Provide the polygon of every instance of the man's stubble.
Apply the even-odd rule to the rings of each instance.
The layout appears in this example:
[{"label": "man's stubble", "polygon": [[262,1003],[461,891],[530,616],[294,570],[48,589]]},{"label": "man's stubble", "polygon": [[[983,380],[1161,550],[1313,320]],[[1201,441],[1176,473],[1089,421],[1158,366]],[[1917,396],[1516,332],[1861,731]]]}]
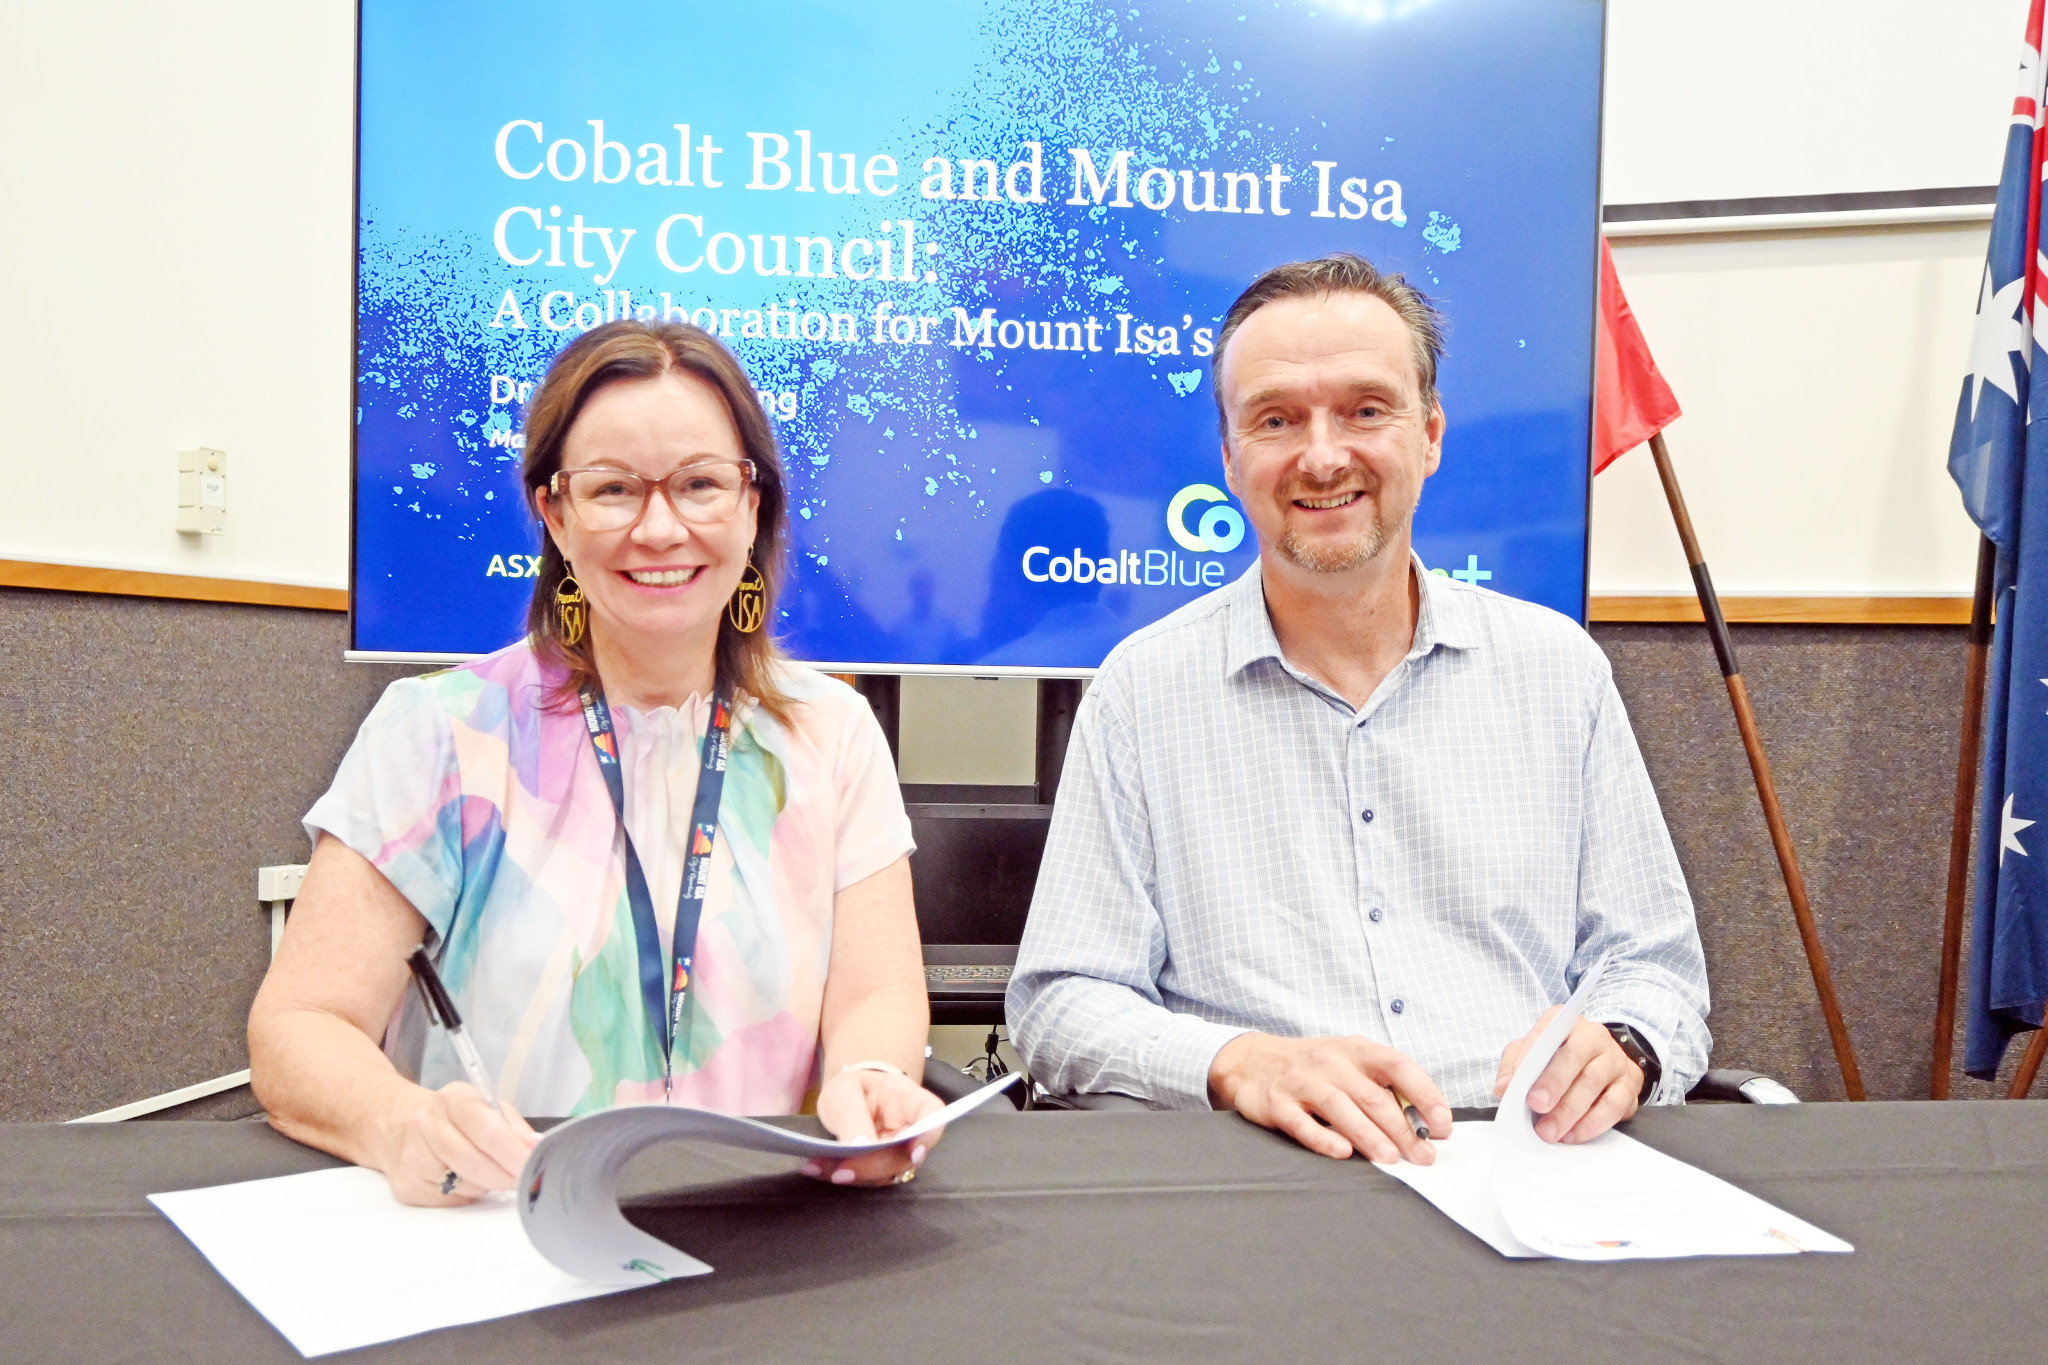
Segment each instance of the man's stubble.
[{"label": "man's stubble", "polygon": [[[1412,522],[1414,507],[1405,508],[1390,522],[1386,505],[1375,498],[1375,512],[1372,526],[1347,542],[1317,544],[1306,542],[1290,528],[1281,538],[1277,547],[1282,555],[1292,563],[1310,572],[1326,574],[1345,573],[1359,568],[1375,559],[1395,537],[1398,532]],[[1330,488],[1321,491],[1305,480],[1291,496],[1328,497],[1341,490],[1341,480],[1333,480]]]}]

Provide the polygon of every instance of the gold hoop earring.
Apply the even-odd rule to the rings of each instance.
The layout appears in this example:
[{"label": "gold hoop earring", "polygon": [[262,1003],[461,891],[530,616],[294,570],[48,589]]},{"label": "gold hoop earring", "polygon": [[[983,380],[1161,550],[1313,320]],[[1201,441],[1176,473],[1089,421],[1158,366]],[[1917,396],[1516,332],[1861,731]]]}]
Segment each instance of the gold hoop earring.
[{"label": "gold hoop earring", "polygon": [[753,633],[761,629],[765,616],[765,580],[750,558],[742,577],[728,603],[727,615],[735,629],[743,633]]},{"label": "gold hoop earring", "polygon": [[585,633],[587,618],[587,601],[580,584],[571,574],[566,573],[554,593],[559,633],[562,644],[573,647],[581,641]]}]

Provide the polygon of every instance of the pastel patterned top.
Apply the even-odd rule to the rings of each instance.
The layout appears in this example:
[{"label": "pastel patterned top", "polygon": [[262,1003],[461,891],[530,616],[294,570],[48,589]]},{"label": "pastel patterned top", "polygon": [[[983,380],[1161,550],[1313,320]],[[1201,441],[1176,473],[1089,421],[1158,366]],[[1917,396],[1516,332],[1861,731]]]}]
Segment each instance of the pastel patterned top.
[{"label": "pastel patterned top", "polygon": [[[663,1099],[660,1043],[644,1013],[619,824],[577,706],[543,705],[561,678],[522,643],[458,668],[393,683],[364,722],[330,789],[304,818],[310,836],[328,832],[374,864],[433,927],[439,968],[501,1097],[528,1115],[568,1115]],[[908,854],[913,844],[886,738],[863,699],[843,682],[789,663],[784,688],[796,703],[792,726],[743,700],[736,715],[686,1018],[674,1063],[673,1102],[725,1112],[764,1115],[797,1113],[816,1084],[821,1006],[831,944],[835,894]],[[648,879],[667,961],[709,701],[695,696],[680,709],[613,707],[626,793],[626,821]],[[463,1077],[458,1059],[409,991],[384,1040],[396,1064],[431,1089]]]}]

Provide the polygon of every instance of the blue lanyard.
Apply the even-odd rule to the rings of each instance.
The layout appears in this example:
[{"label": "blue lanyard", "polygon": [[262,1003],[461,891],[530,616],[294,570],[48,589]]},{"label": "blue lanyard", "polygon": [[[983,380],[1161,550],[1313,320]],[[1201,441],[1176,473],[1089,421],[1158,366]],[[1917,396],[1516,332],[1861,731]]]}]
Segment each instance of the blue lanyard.
[{"label": "blue lanyard", "polygon": [[590,741],[617,815],[625,847],[626,884],[637,944],[641,995],[651,1031],[661,1046],[665,1090],[672,1087],[673,1051],[683,1020],[729,751],[731,710],[723,687],[714,690],[709,724],[700,749],[700,768],[672,938],[674,959],[672,973],[665,969],[651,897],[644,871],[626,824],[623,779],[613,723],[601,688],[585,688],[580,695]]}]

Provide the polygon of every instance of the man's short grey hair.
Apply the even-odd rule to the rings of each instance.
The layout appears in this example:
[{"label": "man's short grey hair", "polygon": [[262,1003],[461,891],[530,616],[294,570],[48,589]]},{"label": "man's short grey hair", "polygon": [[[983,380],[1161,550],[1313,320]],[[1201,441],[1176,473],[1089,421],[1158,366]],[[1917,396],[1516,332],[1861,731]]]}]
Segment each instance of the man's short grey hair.
[{"label": "man's short grey hair", "polygon": [[1382,272],[1365,258],[1350,252],[1337,252],[1311,260],[1291,262],[1271,268],[1256,279],[1231,305],[1218,336],[1212,368],[1212,389],[1218,412],[1220,430],[1228,436],[1228,417],[1222,385],[1223,362],[1229,342],[1246,319],[1265,305],[1283,299],[1359,292],[1379,299],[1393,309],[1409,330],[1424,409],[1435,406],[1438,363],[1443,353],[1446,323],[1442,313],[1428,296],[1407,283],[1402,275]]}]

